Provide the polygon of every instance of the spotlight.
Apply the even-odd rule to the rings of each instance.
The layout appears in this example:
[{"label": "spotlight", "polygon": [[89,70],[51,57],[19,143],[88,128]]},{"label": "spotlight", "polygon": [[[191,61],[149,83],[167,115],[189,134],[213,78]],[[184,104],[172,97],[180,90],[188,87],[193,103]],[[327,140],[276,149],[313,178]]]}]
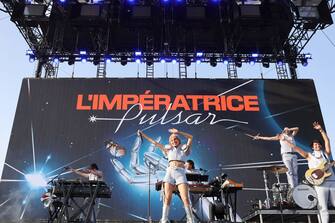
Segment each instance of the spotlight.
[{"label": "spotlight", "polygon": [[136,51],[135,54],[135,56],[141,56],[142,54],[142,52],[138,51]]},{"label": "spotlight", "polygon": [[305,54],[305,58],[308,59],[312,59],[312,55],[308,53],[309,54]]},{"label": "spotlight", "polygon": [[197,59],[196,62],[196,64],[201,64],[201,59]]},{"label": "spotlight", "polygon": [[176,64],[177,62],[177,60],[176,59],[172,59],[172,64]]},{"label": "spotlight", "polygon": [[123,66],[127,65],[127,57],[125,56],[121,56],[121,65]]},{"label": "spotlight", "polygon": [[278,66],[282,66],[284,63],[282,59],[277,59],[276,63]]},{"label": "spotlight", "polygon": [[196,55],[196,57],[202,57],[203,56],[203,52],[197,52]]},{"label": "spotlight", "polygon": [[306,58],[302,58],[304,59],[301,59],[301,62],[302,66],[306,67],[308,64],[308,62]]},{"label": "spotlight", "polygon": [[87,57],[86,56],[82,56],[81,58],[81,62],[82,62],[86,63],[87,61]]},{"label": "spotlight", "polygon": [[59,61],[60,61],[58,57],[54,57],[53,60],[54,63],[59,63]]},{"label": "spotlight", "polygon": [[105,58],[105,62],[108,63],[109,63],[113,60],[112,59],[110,56],[106,56]]},{"label": "spotlight", "polygon": [[25,5],[24,7],[23,16],[28,20],[35,18],[39,18],[41,19],[45,17],[45,13],[47,8],[47,6],[43,4],[32,4],[32,2],[31,0],[27,0]]},{"label": "spotlight", "polygon": [[139,64],[141,63],[141,60],[138,58],[134,61]]},{"label": "spotlight", "polygon": [[84,50],[82,50],[78,53],[81,55],[86,55],[88,53]]},{"label": "spotlight", "polygon": [[217,59],[215,57],[211,57],[210,60],[210,64],[212,67],[216,67],[217,65]]},{"label": "spotlight", "polygon": [[237,67],[241,68],[242,66],[242,61],[240,57],[238,57],[235,59],[235,63],[236,67]]},{"label": "spotlight", "polygon": [[252,53],[252,55],[251,56],[255,58],[256,58],[260,55],[257,53]]},{"label": "spotlight", "polygon": [[190,66],[191,64],[191,58],[187,56],[184,58],[184,62],[186,66]]},{"label": "spotlight", "polygon": [[228,57],[225,57],[223,58],[223,62],[226,66],[229,62],[229,58]]},{"label": "spotlight", "polygon": [[25,177],[27,181],[30,185],[32,188],[36,188],[43,187],[47,186],[47,182],[46,180],[41,173],[37,173],[36,172],[29,174],[25,175]]},{"label": "spotlight", "polygon": [[263,67],[268,68],[269,68],[270,64],[269,58],[264,58],[263,57],[262,62]]},{"label": "spotlight", "polygon": [[254,58],[250,58],[249,60],[249,64],[252,65],[256,64],[255,63],[255,59]]},{"label": "spotlight", "polygon": [[93,63],[94,65],[98,65],[100,61],[100,54],[99,56],[98,54],[94,56],[93,59]]},{"label": "spotlight", "polygon": [[31,54],[29,56],[29,62],[33,63],[34,62],[36,58],[35,55]]},{"label": "spotlight", "polygon": [[68,65],[73,65],[75,62],[75,56],[71,55],[70,57],[69,55],[68,61]]}]

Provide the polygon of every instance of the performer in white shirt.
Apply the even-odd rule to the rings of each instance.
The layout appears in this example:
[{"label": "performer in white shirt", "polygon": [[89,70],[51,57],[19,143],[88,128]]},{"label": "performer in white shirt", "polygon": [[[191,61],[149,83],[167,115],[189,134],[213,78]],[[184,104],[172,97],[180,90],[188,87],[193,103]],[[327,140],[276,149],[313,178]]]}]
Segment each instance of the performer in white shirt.
[{"label": "performer in white shirt", "polygon": [[86,178],[90,181],[102,181],[103,179],[103,175],[102,171],[99,171],[97,164],[93,163],[92,163],[89,168],[85,170],[81,170],[77,169],[69,168],[70,170],[71,171],[81,176]]},{"label": "performer in white shirt", "polygon": [[[313,128],[319,131],[323,139],[324,143],[324,151],[322,145],[320,141],[316,139],[312,141],[311,145],[313,152],[306,152],[301,148],[295,145],[288,140],[284,138],[281,139],[308,161],[308,168],[315,168],[319,166],[323,161],[329,162],[331,155],[331,151],[330,142],[328,137],[326,133],[318,122],[313,122]],[[325,181],[319,186],[314,186],[317,194],[319,214],[320,217],[319,220],[320,223],[329,223],[328,201],[330,200],[331,205],[335,208],[335,177],[334,172],[332,168],[330,168],[331,176],[325,179]]]},{"label": "performer in white shirt", "polygon": [[[92,163],[88,169],[80,170],[82,169],[77,169],[69,168],[69,170],[83,177],[90,181],[102,181],[103,179],[103,172],[99,170],[99,169],[96,163]],[[93,223],[94,222],[97,217],[99,213],[100,207],[100,198],[98,198],[98,199],[94,201],[94,208],[91,214],[90,219]],[[86,207],[90,204],[91,200],[91,198],[85,198],[83,202],[82,207]],[[79,219],[84,219],[84,214],[82,213],[80,213]],[[97,206],[96,204],[97,202]]]},{"label": "performer in white shirt", "polygon": [[[194,222],[191,205],[189,198],[189,188],[187,183],[185,167],[186,157],[190,154],[193,136],[187,133],[180,131],[176,129],[168,129],[171,134],[169,138],[169,144],[165,146],[154,140],[142,132],[140,130],[139,132],[142,136],[157,147],[160,148],[164,155],[167,156],[169,163],[163,182],[164,190],[164,202],[163,206],[162,213],[161,223],[164,223],[168,222],[168,218],[170,206],[173,191],[176,185],[177,187],[184,205],[185,210],[187,218],[187,223],[191,223]],[[183,136],[187,138],[187,143],[182,145],[179,135]]]},{"label": "performer in white shirt", "polygon": [[253,136],[253,139],[258,140],[279,141],[280,144],[282,160],[285,166],[287,167],[288,171],[286,172],[287,178],[287,180],[291,188],[293,188],[298,185],[298,173],[297,156],[292,146],[290,146],[283,141],[282,139],[284,139],[292,143],[292,145],[295,145],[294,135],[295,137],[298,132],[300,128],[296,127],[291,128],[285,127],[283,131],[275,136],[269,137],[257,135]]}]

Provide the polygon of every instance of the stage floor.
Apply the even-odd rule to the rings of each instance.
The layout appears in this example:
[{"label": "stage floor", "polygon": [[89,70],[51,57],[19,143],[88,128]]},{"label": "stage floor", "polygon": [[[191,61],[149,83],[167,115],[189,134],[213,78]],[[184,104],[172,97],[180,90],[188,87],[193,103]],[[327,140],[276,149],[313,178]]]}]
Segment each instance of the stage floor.
[{"label": "stage floor", "polygon": [[[264,209],[261,210],[256,210],[252,213],[243,218],[243,221],[249,223],[259,223],[263,222],[264,223],[268,222],[275,223],[279,223],[283,222],[288,223],[304,223],[302,222],[311,223],[316,223],[318,222],[317,218],[318,210],[300,210],[284,209],[282,214],[280,210]],[[330,222],[335,222],[335,210],[329,210],[330,214]],[[283,216],[283,221],[282,219]]]}]

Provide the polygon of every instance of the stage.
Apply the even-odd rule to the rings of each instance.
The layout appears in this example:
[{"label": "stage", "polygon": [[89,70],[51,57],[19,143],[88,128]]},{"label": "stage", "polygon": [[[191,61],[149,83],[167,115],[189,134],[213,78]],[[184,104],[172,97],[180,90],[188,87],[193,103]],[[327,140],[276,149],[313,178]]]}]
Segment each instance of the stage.
[{"label": "stage", "polygon": [[[291,209],[284,209],[281,214],[281,210],[275,209],[264,209],[260,210],[255,211],[243,218],[243,222],[252,223],[257,223],[255,222],[263,223],[267,222],[276,223],[282,223],[281,216],[282,214],[283,220],[283,222],[287,223],[290,222],[302,222],[313,223],[318,222],[317,218],[318,210],[313,210]],[[335,220],[335,210],[329,210],[330,218],[330,222],[334,222]]]}]

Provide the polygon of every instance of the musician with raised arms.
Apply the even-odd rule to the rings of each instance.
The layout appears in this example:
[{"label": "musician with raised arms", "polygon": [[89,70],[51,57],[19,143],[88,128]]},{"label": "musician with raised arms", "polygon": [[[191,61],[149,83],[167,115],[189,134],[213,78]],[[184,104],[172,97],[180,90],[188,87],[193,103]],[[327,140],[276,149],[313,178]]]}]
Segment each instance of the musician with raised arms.
[{"label": "musician with raised arms", "polygon": [[254,140],[278,141],[279,141],[281,148],[280,146],[280,151],[284,165],[287,167],[288,171],[286,172],[287,178],[287,180],[291,188],[293,188],[298,185],[298,173],[297,156],[295,152],[292,148],[292,146],[288,146],[285,142],[284,144],[282,139],[286,139],[288,141],[293,145],[295,145],[295,141],[294,138],[300,129],[297,127],[290,127],[292,128],[285,127],[281,133],[280,133],[275,136],[268,137],[264,136],[260,136],[260,134],[258,134],[254,136],[250,135]]},{"label": "musician with raised arms", "polygon": [[[162,212],[161,223],[166,223],[169,221],[168,218],[171,200],[173,191],[176,185],[178,189],[183,202],[187,218],[187,223],[191,223],[194,222],[191,206],[189,199],[189,188],[187,183],[185,167],[186,157],[190,154],[191,150],[193,136],[187,133],[178,130],[173,128],[168,130],[171,134],[169,138],[169,144],[165,146],[154,140],[142,132],[138,131],[143,137],[160,149],[163,153],[168,159],[169,163],[163,182],[164,182],[164,194],[165,192],[163,207]],[[187,138],[187,144],[182,144],[179,135],[183,136]]]},{"label": "musician with raised arms", "polygon": [[[293,144],[289,141],[285,139],[282,140],[290,146],[304,158],[308,160],[308,166],[310,169],[314,168],[318,168],[324,164],[330,162],[331,152],[330,142],[328,137],[326,133],[318,122],[313,122],[313,128],[319,131],[323,139],[324,143],[324,150],[320,141],[316,139],[311,142],[311,146],[314,152],[306,152],[301,148]],[[328,201],[330,201],[333,207],[335,207],[335,174],[331,166],[328,171],[331,176],[327,177],[321,185],[315,185],[314,187],[316,191],[317,195],[318,203],[318,207],[320,214],[319,223],[329,223]],[[317,175],[321,172],[316,172],[312,173]]]}]

